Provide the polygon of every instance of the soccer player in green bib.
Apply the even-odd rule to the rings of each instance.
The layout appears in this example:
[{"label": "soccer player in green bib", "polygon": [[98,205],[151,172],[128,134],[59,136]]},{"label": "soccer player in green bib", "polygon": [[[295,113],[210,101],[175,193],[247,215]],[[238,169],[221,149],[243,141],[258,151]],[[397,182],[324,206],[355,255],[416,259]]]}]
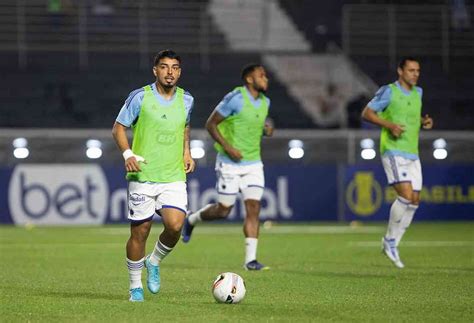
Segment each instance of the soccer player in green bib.
[{"label": "soccer player in green bib", "polygon": [[244,201],[246,212],[244,223],[245,245],[245,255],[244,268],[248,270],[264,270],[269,268],[256,260],[259,231],[259,223],[260,201],[262,197],[264,188],[264,175],[260,152],[262,135],[272,136],[273,130],[273,125],[267,117],[270,101],[264,94],[268,87],[268,79],[264,67],[259,64],[250,64],[244,68],[241,75],[244,85],[236,88],[225,96],[212,113],[206,123],[206,127],[215,142],[217,153],[216,163],[218,203],[208,205],[187,217],[183,229],[183,242],[187,243],[190,239],[194,227],[201,221],[209,221],[226,218],[235,203],[237,194],[241,192]]},{"label": "soccer player in green bib", "polygon": [[397,268],[404,268],[398,250],[398,245],[408,227],[411,223],[420,201],[420,192],[422,188],[422,175],[421,166],[418,154],[418,144],[420,128],[431,129],[434,121],[427,115],[421,118],[422,100],[422,89],[416,86],[420,73],[420,65],[417,59],[412,57],[406,57],[401,60],[397,68],[398,76],[398,81],[381,87],[362,113],[362,117],[366,120],[381,127],[380,147],[383,165],[389,185],[393,186],[398,195],[391,207],[387,231],[382,240],[382,251],[393,263]]},{"label": "soccer player in green bib", "polygon": [[[128,189],[128,217],[131,222],[131,234],[126,246],[127,263],[130,283],[130,301],[136,302],[145,300],[141,277],[143,267],[147,268],[147,286],[150,292],[156,294],[160,288],[160,263],[172,250],[179,239],[187,209],[186,174],[194,170],[195,164],[190,154],[189,143],[190,128],[189,123],[194,100],[192,96],[176,85],[181,75],[181,58],[173,50],[165,50],[158,53],[154,61],[153,72],[156,77],[156,82],[131,92],[121,110],[113,127],[113,136],[123,156],[127,173],[126,177],[129,182]],[[164,227],[151,253],[145,257],[145,247],[155,213],[161,216]],[[130,148],[126,133],[128,126],[133,129],[133,142]]]}]

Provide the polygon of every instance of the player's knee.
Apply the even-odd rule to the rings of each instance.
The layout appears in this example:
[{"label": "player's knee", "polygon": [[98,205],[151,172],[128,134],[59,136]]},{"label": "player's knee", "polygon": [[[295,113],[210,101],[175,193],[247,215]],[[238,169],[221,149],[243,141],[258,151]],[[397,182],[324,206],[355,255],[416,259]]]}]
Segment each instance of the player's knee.
[{"label": "player's knee", "polygon": [[182,227],[184,222],[182,221],[174,221],[166,225],[166,229],[170,235],[180,235]]},{"label": "player's knee", "polygon": [[131,224],[131,239],[134,240],[138,242],[143,242],[147,240],[151,227],[151,221],[147,221],[147,222],[140,223],[140,222]]},{"label": "player's knee", "polygon": [[148,235],[149,232],[144,228],[141,228],[137,230],[133,230],[131,233],[131,239],[141,243],[146,242]]},{"label": "player's knee", "polygon": [[218,203],[217,205],[217,209],[216,213],[218,217],[223,218],[227,218],[230,213],[232,209],[233,205],[228,206],[221,203]]},{"label": "player's knee", "polygon": [[260,201],[251,199],[247,199],[249,200],[245,200],[246,207],[254,211],[258,211],[260,207]]},{"label": "player's knee", "polygon": [[419,197],[417,197],[412,194],[400,194],[399,197],[401,197],[402,202],[404,202],[406,204],[411,204],[418,205],[419,203]]},{"label": "player's knee", "polygon": [[419,196],[412,196],[411,200],[411,204],[418,205],[420,204],[420,200]]},{"label": "player's knee", "polygon": [[399,197],[400,197],[405,201],[408,203],[411,203],[413,197],[413,193],[410,191],[400,191],[402,192],[397,192]]}]

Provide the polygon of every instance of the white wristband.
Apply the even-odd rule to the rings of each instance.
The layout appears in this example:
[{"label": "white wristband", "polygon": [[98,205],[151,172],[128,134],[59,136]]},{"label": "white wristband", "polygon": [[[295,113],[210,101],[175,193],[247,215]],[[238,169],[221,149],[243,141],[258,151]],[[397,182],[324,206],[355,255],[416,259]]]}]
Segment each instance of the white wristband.
[{"label": "white wristband", "polygon": [[125,150],[122,154],[125,161],[126,160],[131,157],[135,155],[134,154],[131,149],[129,149]]}]

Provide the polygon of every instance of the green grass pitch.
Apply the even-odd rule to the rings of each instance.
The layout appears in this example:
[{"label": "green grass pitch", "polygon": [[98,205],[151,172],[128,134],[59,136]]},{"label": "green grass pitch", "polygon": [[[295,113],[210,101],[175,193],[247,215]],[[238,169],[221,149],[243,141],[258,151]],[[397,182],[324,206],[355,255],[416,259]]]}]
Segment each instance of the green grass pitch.
[{"label": "green grass pitch", "polygon": [[[116,322],[233,322],[238,321],[323,322],[340,321],[363,322],[474,322],[474,224],[470,222],[439,222],[435,223],[415,223],[407,233],[400,247],[400,254],[407,268],[401,270],[396,268],[380,252],[380,239],[384,232],[384,223],[351,227],[327,223],[322,224],[288,225],[278,224],[266,229],[262,227],[258,255],[260,261],[272,267],[266,272],[245,272],[242,267],[244,249],[241,225],[214,225],[197,227],[189,244],[180,243],[161,266],[162,289],[157,296],[145,290],[145,303],[129,303],[128,298],[128,279],[125,262],[124,246],[128,235],[128,226],[82,227],[22,227],[0,226],[0,276],[1,280],[0,317],[2,322],[32,321],[59,322],[85,321]],[[215,277],[225,271],[237,272],[246,280],[247,295],[241,304],[216,304],[209,289]],[[155,222],[146,250],[151,250],[162,225]]]}]

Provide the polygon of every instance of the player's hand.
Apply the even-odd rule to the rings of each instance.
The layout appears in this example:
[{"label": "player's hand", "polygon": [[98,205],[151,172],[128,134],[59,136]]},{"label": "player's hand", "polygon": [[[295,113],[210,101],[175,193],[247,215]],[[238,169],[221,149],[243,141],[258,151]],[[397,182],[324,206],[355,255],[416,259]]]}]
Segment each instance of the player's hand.
[{"label": "player's hand", "polygon": [[225,151],[231,159],[237,162],[241,160],[243,156],[242,155],[240,151],[231,146],[229,146],[224,148],[225,150]]},{"label": "player's hand", "polygon": [[403,125],[396,124],[392,124],[389,128],[389,129],[391,133],[395,138],[399,138],[401,135],[405,130]]},{"label": "player's hand", "polygon": [[433,120],[427,113],[422,119],[422,125],[423,129],[432,129],[433,125]]},{"label": "player's hand", "polygon": [[183,157],[184,163],[184,168],[186,173],[190,173],[194,171],[195,169],[195,161],[194,161],[189,153],[185,153],[187,154],[184,154],[184,159]]},{"label": "player's hand", "polygon": [[147,163],[144,159],[143,157],[137,155],[129,157],[126,161],[125,159],[125,167],[128,173],[129,172],[140,172],[141,170],[139,163],[142,162],[146,164]]},{"label": "player's hand", "polygon": [[125,161],[125,167],[127,172],[140,172],[141,168],[139,164],[140,162],[147,163],[145,159],[141,156],[134,154],[129,148],[122,153]]},{"label": "player's hand", "polygon": [[271,137],[273,135],[274,129],[274,124],[272,119],[270,118],[268,118],[265,120],[264,131],[265,136]]}]

